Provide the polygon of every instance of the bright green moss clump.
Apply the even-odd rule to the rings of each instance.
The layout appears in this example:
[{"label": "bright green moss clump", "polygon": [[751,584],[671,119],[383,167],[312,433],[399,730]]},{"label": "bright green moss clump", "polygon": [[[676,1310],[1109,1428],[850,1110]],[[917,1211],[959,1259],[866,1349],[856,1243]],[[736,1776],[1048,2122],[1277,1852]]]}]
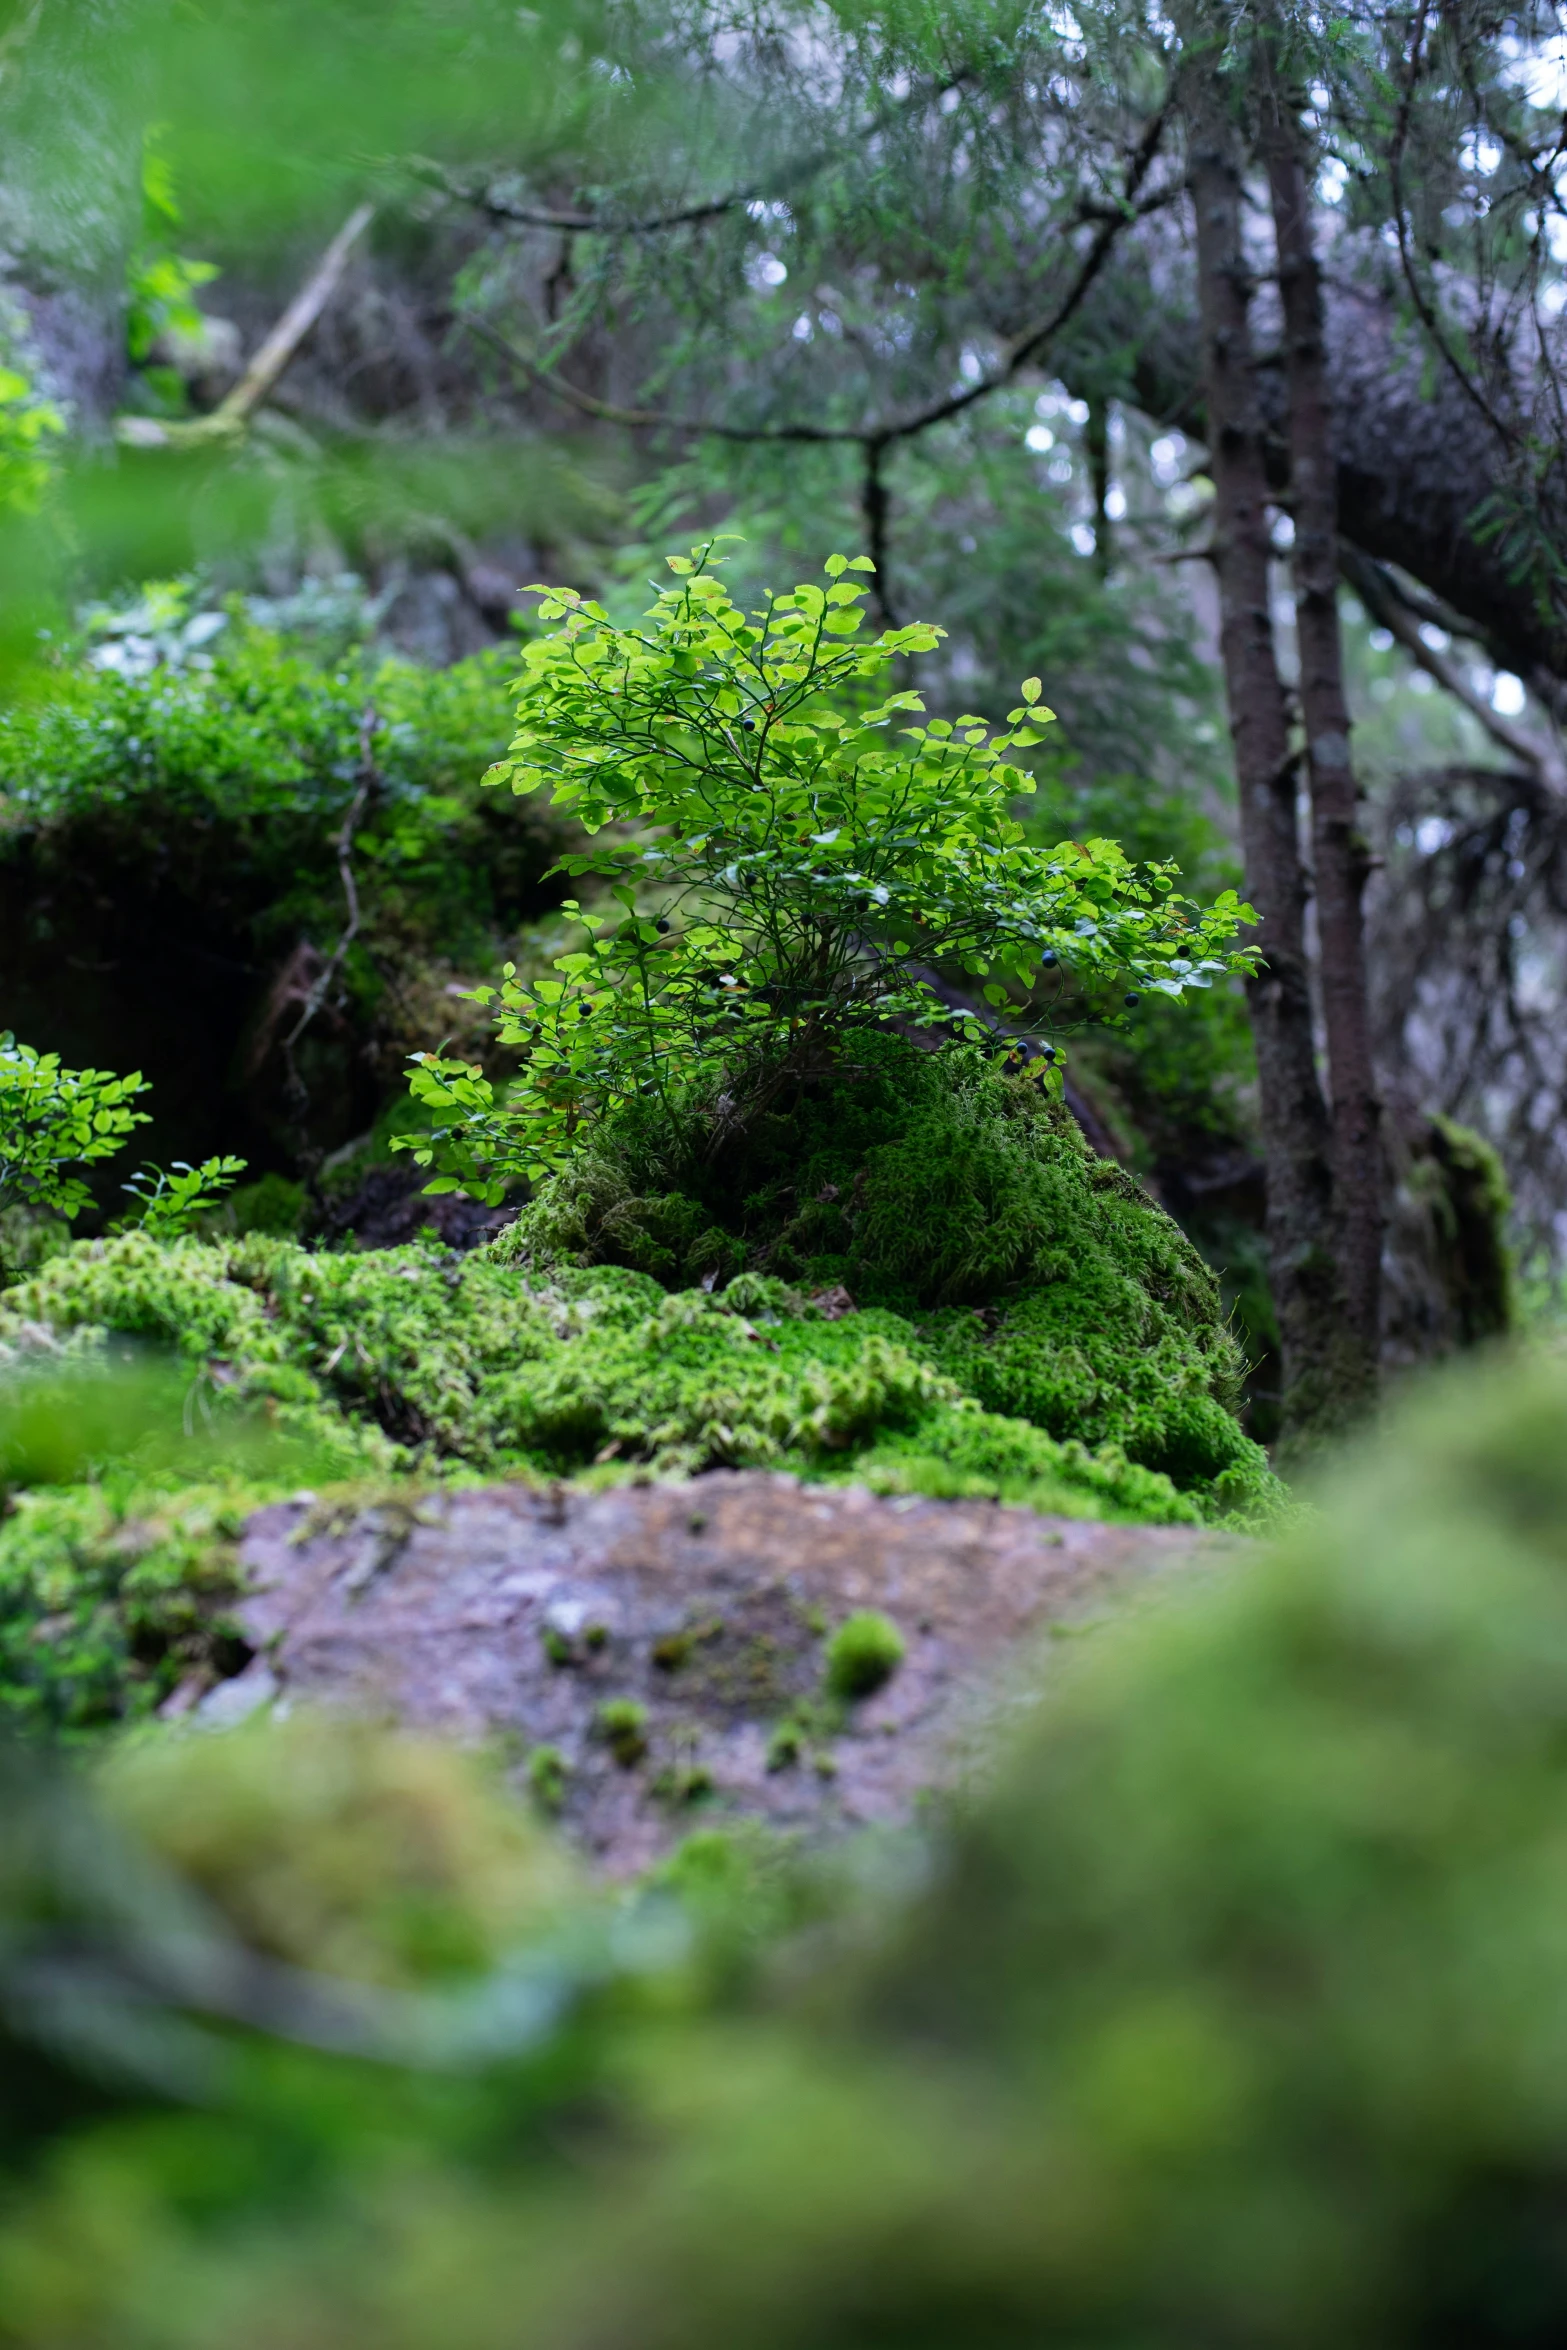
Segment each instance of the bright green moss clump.
[{"label": "bright green moss clump", "polygon": [[558,1267],[551,1275],[425,1246],[370,1254],[317,1255],[276,1239],[158,1244],[137,1233],[73,1248],[0,1299],[0,1344],[19,1356],[39,1328],[90,1351],[107,1332],[164,1342],[206,1375],[214,1408],[236,1427],[263,1422],[336,1449],[344,1469],[458,1465],[567,1474],[616,1461],[680,1473],[715,1466],[776,1466],[816,1475],[863,1471],[894,1486],[919,1483],[919,1469],[948,1470],[962,1490],[1033,1494],[1082,1513],[1196,1519],[1196,1503],[1110,1446],[1096,1452],[980,1411],[938,1364],[916,1325],[883,1308],[830,1319],[780,1282],[746,1276],[723,1293],[665,1293],[649,1276],[618,1267]]},{"label": "bright green moss clump", "polygon": [[[1093,1155],[1064,1106],[971,1050],[927,1054],[892,1037],[865,1036],[829,1083],[763,1119],[729,1152],[674,1165],[627,1117],[601,1130],[569,1172],[547,1185],[498,1245],[500,1253],[540,1268],[601,1262],[641,1268],[668,1285],[721,1282],[744,1266],[817,1293],[841,1286],[859,1306],[891,1308],[912,1325],[920,1356],[952,1380],[967,1401],[1070,1446],[1111,1447],[1198,1498],[1204,1514],[1266,1512],[1276,1493],[1262,1455],[1233,1417],[1244,1367],[1210,1268],[1120,1166]],[[978,1477],[1028,1476],[1024,1460],[993,1467],[1019,1437],[967,1428],[939,1457],[964,1460]]]},{"label": "bright green moss clump", "polygon": [[891,1678],[906,1655],[906,1644],[896,1626],[883,1613],[862,1609],[844,1620],[829,1643],[826,1660],[826,1685],[831,1695],[850,1702],[871,1695]]}]

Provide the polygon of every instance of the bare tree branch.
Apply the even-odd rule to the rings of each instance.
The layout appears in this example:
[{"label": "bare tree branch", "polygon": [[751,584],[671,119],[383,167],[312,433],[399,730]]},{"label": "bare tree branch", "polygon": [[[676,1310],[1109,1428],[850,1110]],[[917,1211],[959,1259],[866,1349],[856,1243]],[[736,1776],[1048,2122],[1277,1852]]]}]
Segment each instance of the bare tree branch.
[{"label": "bare tree branch", "polygon": [[1428,643],[1421,632],[1420,606],[1406,595],[1390,573],[1352,548],[1342,547],[1340,558],[1342,573],[1375,620],[1389,631],[1424,672],[1468,710],[1499,748],[1528,768],[1553,798],[1567,800],[1567,767],[1557,746],[1512,723],[1472,686],[1460,666]]},{"label": "bare tree branch", "polygon": [[361,926],[361,907],[353,861],[353,848],[358,827],[381,780],[374,754],[374,737],[379,715],[374,704],[367,704],[360,715],[360,765],[356,791],[348,808],[335,845],[339,876],[345,899],[346,921],[332,952],[308,992],[294,1026],[282,1042],[281,1050],[292,1072],[291,1050],[322,1008]]},{"label": "bare tree branch", "polygon": [[634,429],[660,429],[739,442],[834,443],[860,443],[868,437],[860,427],[798,426],[741,427],[665,411],[626,407],[599,399],[552,371],[542,367],[480,314],[465,311],[458,314],[458,322],[489,345],[538,385],[588,417]]},{"label": "bare tree branch", "polygon": [[477,313],[461,312],[459,321],[527,374],[538,385],[588,416],[634,429],[661,429],[749,444],[837,444],[881,449],[944,422],[1002,388],[1039,355],[1077,312],[1103,267],[1121,231],[1145,212],[1171,201],[1178,190],[1160,191],[1139,206],[1138,193],[1157,155],[1169,115],[1165,107],[1150,120],[1128,162],[1126,184],[1119,206],[1096,201],[1091,215],[1099,223],[1070,285],[1049,311],[1004,342],[1002,359],[986,376],[903,417],[863,426],[783,425],[739,426],[657,410],[624,407],[600,400],[535,361]]},{"label": "bare tree branch", "polygon": [[697,203],[663,212],[618,220],[586,213],[526,205],[481,186],[461,184],[436,163],[416,157],[406,165],[413,177],[455,202],[461,203],[498,223],[575,234],[640,237],[724,217],[764,197],[765,189],[758,183]]},{"label": "bare tree branch", "polygon": [[[842,151],[836,141],[781,165],[775,172],[717,197],[645,215],[618,219],[590,213],[527,205],[483,185],[463,184],[438,162],[424,157],[409,158],[405,168],[424,184],[497,222],[577,234],[641,237],[725,217],[758,202],[774,199],[814,177]],[[874,114],[853,136],[858,146],[877,136],[894,121],[965,86],[972,76],[959,71],[937,85],[925,87]]]},{"label": "bare tree branch", "polygon": [[1421,0],[1409,47],[1407,68],[1389,153],[1389,173],[1393,204],[1393,215],[1401,272],[1412,302],[1431,343],[1473,407],[1508,448],[1514,444],[1517,435],[1507,421],[1497,413],[1455,351],[1419,279],[1410,249],[1408,208],[1404,196],[1403,160],[1412,120],[1415,94],[1424,64],[1425,44],[1431,10],[1426,0]]}]

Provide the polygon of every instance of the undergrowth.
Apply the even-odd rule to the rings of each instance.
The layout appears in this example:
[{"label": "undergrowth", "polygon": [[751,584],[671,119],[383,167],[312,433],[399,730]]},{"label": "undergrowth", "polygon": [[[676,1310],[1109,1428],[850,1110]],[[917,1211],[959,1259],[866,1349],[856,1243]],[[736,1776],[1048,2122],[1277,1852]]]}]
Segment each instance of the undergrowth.
[{"label": "undergrowth", "polygon": [[[178,885],[216,908],[263,951],[341,926],[343,898],[333,842],[360,783],[370,784],[353,845],[363,878],[367,928],[361,947],[415,943],[450,954],[487,949],[496,924],[541,903],[537,885],[547,833],[536,817],[479,793],[472,779],[506,736],[512,652],[502,647],[438,671],[357,648],[330,663],[235,613],[203,664],[128,676],[86,664],[61,664],[46,702],[22,703],[0,716],[0,861],[32,849],[41,886],[56,888],[74,867],[145,869],[156,888]],[[360,955],[349,962],[350,984],[373,987],[373,966]]]}]

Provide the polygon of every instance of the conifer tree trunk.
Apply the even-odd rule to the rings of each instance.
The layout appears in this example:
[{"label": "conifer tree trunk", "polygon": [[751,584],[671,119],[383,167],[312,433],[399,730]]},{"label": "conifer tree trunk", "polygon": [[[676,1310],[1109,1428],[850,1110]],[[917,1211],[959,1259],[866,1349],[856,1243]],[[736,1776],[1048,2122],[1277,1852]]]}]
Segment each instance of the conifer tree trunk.
[{"label": "conifer tree trunk", "polygon": [[1247,894],[1259,913],[1263,965],[1246,989],[1257,1058],[1268,1199],[1267,1222],[1270,1280],[1283,1345],[1283,1436],[1297,1437],[1335,1417],[1341,1319],[1334,1259],[1333,1192],[1329,1120],[1315,1062],[1304,922],[1306,886],[1297,833],[1295,773],[1285,695],[1277,664],[1270,606],[1268,494],[1250,322],[1251,280],[1244,246],[1240,147],[1214,76],[1196,65],[1185,90],[1190,190],[1195,214],[1209,465],[1215,489],[1212,547],[1221,603],[1221,647],[1238,782]]},{"label": "conifer tree trunk", "polygon": [[1337,480],[1332,447],[1321,280],[1312,238],[1310,180],[1298,107],[1287,90],[1263,95],[1261,144],[1268,176],[1277,247],[1289,405],[1290,484],[1295,534],[1293,553],[1302,712],[1309,782],[1320,987],[1329,1073],[1336,1252],[1344,1319],[1338,1366],[1341,1405],[1370,1401],[1376,1389],[1379,1362],[1383,1197],[1380,1110],[1372,1054],[1362,909],[1368,865],[1351,756],[1338,615]]}]

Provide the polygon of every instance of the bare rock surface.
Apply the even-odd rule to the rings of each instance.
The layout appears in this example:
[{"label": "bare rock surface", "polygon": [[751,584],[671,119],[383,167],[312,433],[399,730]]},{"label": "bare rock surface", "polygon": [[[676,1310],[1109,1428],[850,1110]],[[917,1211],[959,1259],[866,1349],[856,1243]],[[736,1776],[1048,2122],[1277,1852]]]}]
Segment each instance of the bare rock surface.
[{"label": "bare rock surface", "polygon": [[[554,1806],[571,1838],[614,1873],[643,1868],[700,1821],[750,1816],[809,1833],[908,1819],[923,1790],[953,1783],[980,1760],[1012,1678],[1052,1628],[1084,1623],[1153,1578],[1247,1547],[1179,1528],[1117,1527],[987,1504],[880,1498],[860,1489],[804,1486],[781,1474],[719,1472],[688,1482],[585,1491],[510,1484],[407,1498],[336,1516],[306,1496],[262,1511],[248,1525],[242,1554],[250,1585],[240,1613],[257,1656],[243,1675],[211,1692],[201,1711],[230,1718],[278,1693],[374,1707],[410,1724],[514,1744],[519,1772]],[[826,1641],[847,1615],[868,1608],[889,1616],[905,1641],[905,1659],[881,1689],[847,1709],[823,1702]]]}]

